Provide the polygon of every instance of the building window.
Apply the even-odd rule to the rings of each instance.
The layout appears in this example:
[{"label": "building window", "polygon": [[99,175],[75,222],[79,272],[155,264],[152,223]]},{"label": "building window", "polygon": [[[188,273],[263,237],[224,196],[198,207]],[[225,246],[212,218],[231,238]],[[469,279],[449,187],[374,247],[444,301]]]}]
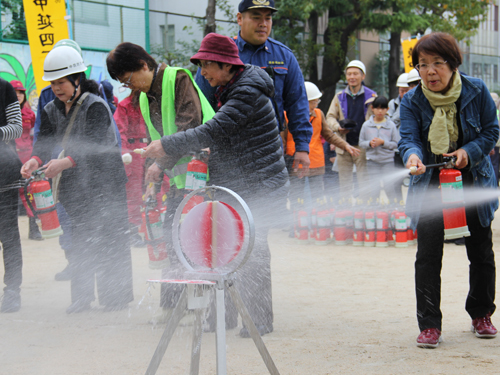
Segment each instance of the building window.
[{"label": "building window", "polygon": [[170,24],[165,27],[165,25],[160,25],[160,28],[162,33],[163,45],[165,50],[167,51],[175,49],[175,25],[171,24]]},{"label": "building window", "polygon": [[473,63],[472,65],[473,69],[472,76],[478,78],[482,78],[482,64],[480,63]]},{"label": "building window", "polygon": [[494,64],[493,67],[493,81],[494,83],[498,83],[498,65]]},{"label": "building window", "polygon": [[499,7],[496,5],[495,4],[493,8],[494,14],[494,31],[498,31],[499,23]]},{"label": "building window", "polygon": [[483,67],[483,75],[482,79],[486,82],[490,83],[492,78],[491,71],[491,64],[484,64]]},{"label": "building window", "polygon": [[100,0],[104,4],[99,4],[79,1],[75,1],[74,4],[73,18],[75,22],[88,24],[108,26],[108,11],[107,0]]}]

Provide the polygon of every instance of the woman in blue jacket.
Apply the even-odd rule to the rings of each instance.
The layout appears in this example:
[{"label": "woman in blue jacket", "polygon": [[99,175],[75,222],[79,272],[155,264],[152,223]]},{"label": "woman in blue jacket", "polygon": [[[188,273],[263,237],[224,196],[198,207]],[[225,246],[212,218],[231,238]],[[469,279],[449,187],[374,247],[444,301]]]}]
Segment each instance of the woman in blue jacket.
[{"label": "woman in blue jacket", "polygon": [[[412,219],[412,227],[418,229],[419,239],[415,265],[417,316],[419,327],[421,332],[417,339],[417,347],[436,348],[441,340],[440,274],[443,254],[444,230],[439,182],[439,169],[426,169],[425,165],[442,161],[443,156],[456,156],[456,166],[462,173],[464,191],[474,188],[493,188],[495,184],[494,172],[488,154],[493,148],[499,136],[495,105],[485,85],[481,80],[463,75],[457,70],[462,61],[461,53],[457,43],[453,37],[444,33],[432,33],[421,38],[414,48],[412,55],[413,64],[420,73],[421,84],[404,96],[401,106],[401,123],[399,148],[407,168],[418,167],[411,181],[407,203],[407,213]],[[498,206],[498,200],[466,205],[467,224],[471,235],[464,239],[470,264],[470,287],[465,306],[472,320],[472,330],[478,338],[494,338],[498,332],[489,319],[495,310],[495,264],[492,243],[491,221]]]}]

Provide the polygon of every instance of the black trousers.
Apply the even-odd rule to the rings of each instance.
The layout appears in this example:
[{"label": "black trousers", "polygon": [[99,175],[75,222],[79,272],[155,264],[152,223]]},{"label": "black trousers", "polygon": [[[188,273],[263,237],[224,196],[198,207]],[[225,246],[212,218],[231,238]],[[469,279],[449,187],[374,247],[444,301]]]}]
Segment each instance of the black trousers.
[{"label": "black trousers", "polygon": [[22,253],[19,230],[18,223],[18,189],[11,189],[4,192],[0,192],[0,242],[2,242],[4,266],[5,270],[4,277],[5,290],[10,290],[19,291],[22,280]]},{"label": "black trousers", "polygon": [[[417,227],[418,233],[418,243],[415,266],[416,297],[417,303],[417,320],[421,331],[430,328],[437,328],[441,331],[442,315],[440,308],[441,294],[441,276],[444,236],[444,227],[440,191],[435,180],[431,182],[424,199],[425,203],[424,207],[432,207],[432,210],[423,208]],[[470,262],[469,273],[469,292],[466,299],[465,308],[472,319],[486,315],[495,311],[495,277],[496,273],[494,255],[492,244],[492,236],[491,225],[483,228],[480,224],[476,206],[466,207],[467,225],[472,236],[465,238],[467,255]]]},{"label": "black trousers", "polygon": [[82,301],[90,304],[95,298],[94,290],[96,285],[100,305],[104,305],[109,307],[125,305],[133,300],[132,266],[128,232],[129,230],[125,189],[124,185],[116,185],[112,196],[108,195],[96,194],[90,198],[87,193],[86,198],[74,199],[62,202],[70,218],[72,231],[72,249],[69,263],[72,268],[71,291],[71,298],[72,302]]}]

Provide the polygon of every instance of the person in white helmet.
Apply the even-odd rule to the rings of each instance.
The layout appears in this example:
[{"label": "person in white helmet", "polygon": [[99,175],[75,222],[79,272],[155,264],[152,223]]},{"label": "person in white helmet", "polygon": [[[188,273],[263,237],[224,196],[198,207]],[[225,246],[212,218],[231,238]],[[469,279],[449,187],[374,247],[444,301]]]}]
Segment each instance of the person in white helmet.
[{"label": "person in white helmet", "polygon": [[[308,179],[309,186],[313,205],[313,208],[318,209],[324,197],[324,187],[323,176],[325,173],[325,167],[324,152],[322,142],[322,138],[327,142],[331,144],[355,157],[359,155],[359,150],[349,144],[331,130],[326,121],[324,113],[317,107],[320,101],[322,94],[318,88],[314,83],[305,81],[305,86],[309,104],[310,122],[312,124],[313,132],[309,146],[309,155],[310,163],[309,168],[305,175]],[[299,171],[295,171],[289,165],[290,185],[290,196],[291,210],[296,212],[299,208],[298,200],[304,198],[305,179],[298,177],[301,172],[302,165],[299,165]],[[284,134],[284,149],[288,159],[292,160],[295,153],[295,144],[292,135],[286,126]]]},{"label": "person in white helmet", "polygon": [[[71,278],[71,268],[69,264],[69,260],[71,256],[72,247],[71,234],[71,224],[62,204],[56,204],[59,221],[64,234],[59,237],[59,243],[61,247],[65,252],[65,256],[68,261],[68,265],[61,271],[55,274],[55,281],[69,281]],[[41,90],[38,100],[37,115],[35,121],[33,136],[33,143],[36,143],[40,131],[41,119],[41,114],[43,111],[43,107],[56,98],[52,90],[50,84]],[[62,39],[55,43],[53,49],[64,46],[73,48],[82,57],[82,51],[78,43],[70,39]],[[118,142],[121,148],[121,143],[120,134],[116,125],[114,123],[115,131],[118,137]],[[60,149],[55,148],[52,157],[56,158],[60,151]]]},{"label": "person in white helmet", "polygon": [[[40,136],[34,146],[31,158],[21,167],[21,173],[26,179],[37,169],[44,166],[46,178],[59,178],[59,184],[53,183],[53,190],[69,215],[71,222],[73,252],[69,260],[71,267],[71,304],[65,311],[69,314],[89,310],[95,298],[94,290],[97,283],[99,303],[105,307],[105,311],[125,309],[133,299],[131,258],[129,241],[125,184],[127,180],[114,128],[111,111],[103,99],[98,96],[97,82],[87,79],[85,75],[86,67],[80,54],[71,47],[61,46],[50,51],[44,62],[44,80],[49,81],[56,98],[45,106],[41,114]],[[60,145],[64,149],[57,159],[51,157],[55,148]]]},{"label": "person in white helmet", "polygon": [[[359,147],[359,136],[363,123],[369,118],[372,113],[364,103],[369,99],[378,95],[375,92],[362,84],[366,74],[366,69],[364,64],[358,60],[353,60],[347,65],[345,73],[348,85],[344,90],[336,94],[330,105],[326,118],[328,124],[334,132],[339,132],[344,140],[352,146],[356,148],[360,151],[358,155],[352,155],[339,148],[337,159],[339,174],[341,195],[345,200],[351,197],[353,190],[353,166],[356,165],[356,171],[358,182],[358,186],[366,186],[367,179],[366,168],[366,158],[365,151]],[[352,120],[356,123],[355,127],[348,129],[340,126],[340,121],[346,119]],[[368,196],[364,194],[360,197],[365,200]]]},{"label": "person in white helmet", "polygon": [[407,80],[407,84],[408,84],[410,90],[416,87],[420,82],[421,78],[419,73],[414,67],[408,74]]},{"label": "person in white helmet", "polygon": [[399,94],[398,92],[398,97],[389,101],[389,109],[387,114],[395,125],[398,130],[401,122],[400,118],[399,109],[400,104],[403,97],[410,89],[407,82],[408,73],[403,73],[398,77],[396,85],[398,88]]},{"label": "person in white helmet", "polygon": [[[402,73],[398,78],[396,85],[398,88],[399,93],[397,98],[390,100],[389,105],[388,115],[389,117],[395,125],[398,132],[401,123],[400,116],[400,107],[401,101],[403,97],[410,89],[408,83],[408,79],[409,73]],[[394,180],[394,190],[397,201],[400,202],[403,200],[402,187],[403,182],[406,177]],[[401,169],[405,168],[403,162],[398,150],[396,148],[394,155],[394,164],[395,168]]]}]

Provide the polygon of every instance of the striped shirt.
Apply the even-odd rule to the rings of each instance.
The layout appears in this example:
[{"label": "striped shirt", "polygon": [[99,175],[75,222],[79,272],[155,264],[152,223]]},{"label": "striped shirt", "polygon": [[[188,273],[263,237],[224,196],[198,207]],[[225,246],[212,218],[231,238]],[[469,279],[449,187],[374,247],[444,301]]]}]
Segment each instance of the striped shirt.
[{"label": "striped shirt", "polygon": [[2,141],[8,141],[13,140],[21,137],[22,131],[22,119],[20,105],[18,101],[14,103],[8,104],[5,109],[6,121],[6,125],[2,126],[0,129],[2,132]]}]

